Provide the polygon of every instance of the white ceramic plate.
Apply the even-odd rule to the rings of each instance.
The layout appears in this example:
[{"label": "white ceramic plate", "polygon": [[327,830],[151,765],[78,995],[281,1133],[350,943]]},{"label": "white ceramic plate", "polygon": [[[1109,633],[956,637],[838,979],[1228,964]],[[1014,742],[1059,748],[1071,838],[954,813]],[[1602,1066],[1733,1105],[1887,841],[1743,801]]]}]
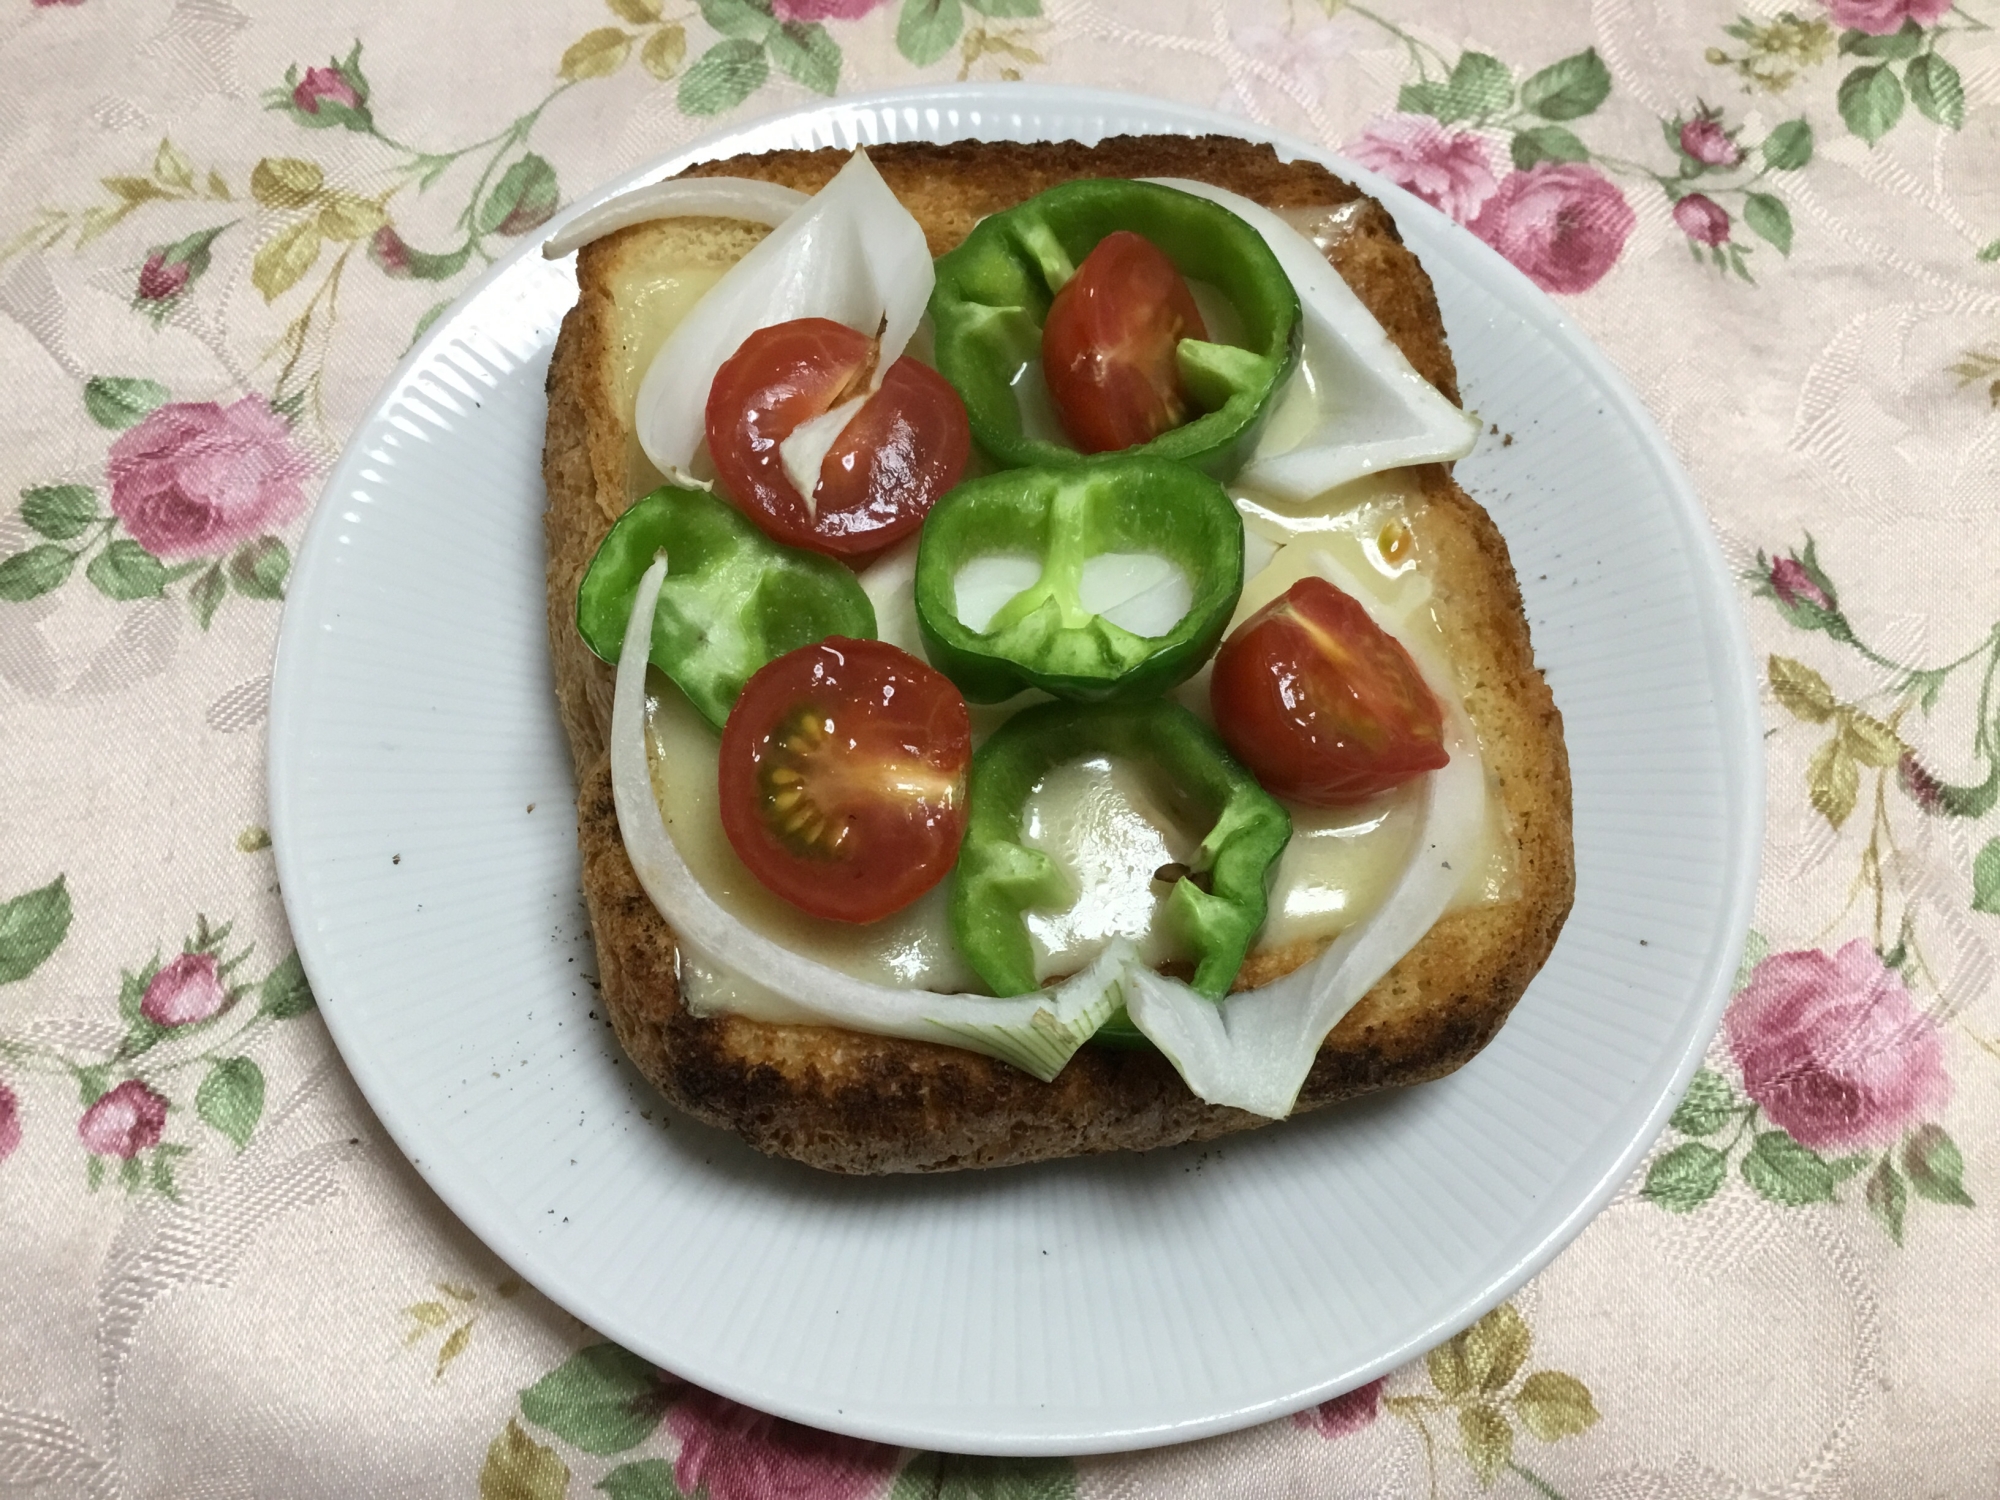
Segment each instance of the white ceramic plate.
[{"label": "white ceramic plate", "polygon": [[[380,1119],[445,1201],[515,1270],[603,1334],[714,1391],[816,1426],[913,1446],[1014,1454],[1113,1451],[1210,1435],[1292,1412],[1381,1374],[1465,1326],[1544,1264],[1615,1190],[1660,1128],[1718,1021],[1750,915],[1763,817],[1755,687],[1728,577],[1687,480],[1632,392],[1565,316],[1500,258],[1415,199],[1300,142],[1278,142],[1285,155],[1321,157],[1383,198],[1434,278],[1469,406],[1516,441],[1487,440],[1458,472],[1508,537],[1541,658],[1565,717],[1575,790],[1578,901],[1553,957],[1491,1047],[1451,1078],[1204,1147],[944,1177],[846,1180],[764,1157],[663,1107],[597,1019],[574,839],[572,774],[554,710],[544,631],[541,452],[546,364],[575,279],[530,244],[492,270],[406,358],[332,474],[301,553],[283,623],[270,722],[270,807],[284,895],[298,945],[332,1035]],[[1241,121],[1129,96],[1014,85],[926,89],[834,103],[711,138],[578,202],[572,212],[700,158],[751,150],[919,139],[1096,139],[1119,132],[1257,133]]]}]

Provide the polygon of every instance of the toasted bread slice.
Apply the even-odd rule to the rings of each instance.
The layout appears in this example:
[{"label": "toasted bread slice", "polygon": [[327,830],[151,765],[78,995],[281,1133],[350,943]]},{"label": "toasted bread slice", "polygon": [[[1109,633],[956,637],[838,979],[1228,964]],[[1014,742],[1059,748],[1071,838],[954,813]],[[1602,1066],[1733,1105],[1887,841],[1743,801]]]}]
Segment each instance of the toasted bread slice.
[{"label": "toasted bread slice", "polygon": [[[690,1015],[678,998],[675,936],[642,889],[623,849],[613,805],[607,747],[613,673],[584,647],[573,622],[577,585],[603,535],[643,482],[643,460],[625,427],[634,351],[624,346],[619,301],[659,263],[729,265],[764,231],[723,221],[678,220],[623,229],[580,252],[580,301],[564,322],[549,375],[546,450],[549,623],[560,709],[579,773],[579,837],[604,1001],[622,1044],[639,1068],[675,1105],[772,1153],[843,1173],[927,1172],[1185,1143],[1271,1122],[1196,1099],[1158,1053],[1085,1046],[1052,1084],[966,1050],[832,1029]],[[1434,606],[1515,845],[1513,899],[1447,914],[1341,1022],[1324,1043],[1297,1105],[1302,1111],[1378,1088],[1435,1078],[1464,1064],[1493,1036],[1551,950],[1573,898],[1570,785],[1559,715],[1534,660],[1519,592],[1502,535],[1441,465],[1412,472],[1422,497],[1409,518],[1435,590]],[[1315,163],[1282,163],[1270,148],[1224,137],[1118,137],[1103,143],[895,145],[869,151],[884,179],[925,229],[934,255],[953,249],[976,221],[1068,178],[1171,176],[1210,181],[1276,209],[1344,205],[1326,254],[1419,372],[1456,402],[1456,378],[1431,283],[1383,208]],[[840,168],[846,153],[827,150],[740,157],[698,165],[689,174],[758,177],[814,192]],[[1253,954],[1238,987],[1266,983],[1315,955],[1319,944]]]}]

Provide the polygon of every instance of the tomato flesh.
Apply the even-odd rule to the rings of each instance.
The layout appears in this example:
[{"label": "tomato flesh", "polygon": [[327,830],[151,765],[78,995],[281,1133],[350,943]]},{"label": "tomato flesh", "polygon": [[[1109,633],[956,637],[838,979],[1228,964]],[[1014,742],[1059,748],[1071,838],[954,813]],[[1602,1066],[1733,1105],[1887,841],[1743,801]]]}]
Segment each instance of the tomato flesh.
[{"label": "tomato flesh", "polygon": [[785,471],[779,446],[796,428],[864,390],[878,353],[874,339],[832,320],[808,317],[759,329],[719,368],[705,407],[705,437],[723,489],[766,534],[789,544],[835,555],[860,555],[880,550],[914,531],[937,498],[959,481],[970,452],[970,427],[959,395],[936,371],[906,356],[897,360],[824,458],[810,507]]},{"label": "tomato flesh", "polygon": [[1170,259],[1151,242],[1134,232],[1119,230],[1102,239],[1055,296],[1042,330],[1043,371],[1061,425],[1082,452],[1115,451],[1148,441],[1188,420],[1191,407],[1179,372],[1176,351],[1181,338],[1208,339],[1205,326],[1190,289]]},{"label": "tomato flesh", "polygon": [[1442,710],[1404,647],[1374,623],[1360,603],[1322,578],[1307,577],[1243,623],[1227,639],[1216,656],[1211,683],[1211,708],[1227,746],[1273,794],[1312,806],[1344,806],[1365,800],[1446,763]]},{"label": "tomato flesh", "polygon": [[902,908],[934,886],[954,865],[965,827],[971,743],[966,702],[947,678],[907,653],[879,641],[832,637],[775,659],[752,676],[724,726],[719,763],[720,816],[726,837],[751,873],[772,892],[814,916],[850,923],[870,923]]}]

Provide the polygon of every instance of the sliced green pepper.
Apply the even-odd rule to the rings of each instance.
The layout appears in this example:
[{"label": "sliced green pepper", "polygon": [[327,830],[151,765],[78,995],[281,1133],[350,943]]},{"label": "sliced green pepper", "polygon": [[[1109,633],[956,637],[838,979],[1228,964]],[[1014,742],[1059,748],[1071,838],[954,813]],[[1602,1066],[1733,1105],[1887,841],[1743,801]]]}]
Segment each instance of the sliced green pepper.
[{"label": "sliced green pepper", "polygon": [[1276,393],[1295,365],[1301,341],[1300,303],[1278,260],[1257,231],[1221,206],[1167,186],[1120,179],[1083,179],[1060,185],[978,224],[958,248],[938,260],[930,310],[935,329],[935,364],[964,399],[974,438],[1003,467],[1096,462],[1066,443],[1026,431],[1015,385],[1041,358],[1041,331],[1053,297],[1095,245],[1113,230],[1133,230],[1154,243],[1185,277],[1208,282],[1230,299],[1242,322],[1248,347],[1186,339],[1177,346],[1182,381],[1205,413],[1129,452],[1143,452],[1194,464],[1226,480],[1246,461]]},{"label": "sliced green pepper", "polygon": [[[963,483],[944,496],[925,519],[915,577],[915,603],[927,655],[974,702],[999,702],[1030,686],[1070,700],[1129,699],[1163,692],[1192,675],[1214,650],[1235,608],[1242,584],[1244,542],[1241,518],[1221,486],[1193,468],[1141,453],[1086,466],[1011,470]],[[1086,609],[1079,598],[1083,566],[1094,555],[1125,551],[1156,552],[1177,566],[1192,587],[1191,607],[1166,634],[1141,637]],[[958,616],[956,581],[960,570],[978,556],[1024,551],[1041,561],[1040,579],[1007,603],[981,631],[973,631]]]},{"label": "sliced green pepper", "polygon": [[664,485],[634,504],[617,520],[601,544],[578,589],[577,628],[592,652],[609,662],[617,662],[639,579],[662,549],[670,562],[655,614],[649,659],[677,683],[702,716],[720,730],[749,677],[772,659],[831,635],[874,639],[877,630],[873,607],[852,573],[837,561],[771,541],[734,507],[704,490]]},{"label": "sliced green pepper", "polygon": [[1039,988],[1024,911],[1032,907],[1058,908],[1074,897],[1064,873],[1048,855],[1023,843],[1022,812],[1035,786],[1057,765],[1104,754],[1150,763],[1161,772],[1191,816],[1211,818],[1213,824],[1189,863],[1189,875],[1175,882],[1163,915],[1198,960],[1192,985],[1211,999],[1226,995],[1267,912],[1267,875],[1292,834],[1289,815],[1229,754],[1215,733],[1179,704],[1156,699],[1132,704],[1046,704],[1028,708],[1005,723],[974,755],[966,830],[952,881],[949,913],[954,939],[974,970],[998,996],[1026,993]]}]

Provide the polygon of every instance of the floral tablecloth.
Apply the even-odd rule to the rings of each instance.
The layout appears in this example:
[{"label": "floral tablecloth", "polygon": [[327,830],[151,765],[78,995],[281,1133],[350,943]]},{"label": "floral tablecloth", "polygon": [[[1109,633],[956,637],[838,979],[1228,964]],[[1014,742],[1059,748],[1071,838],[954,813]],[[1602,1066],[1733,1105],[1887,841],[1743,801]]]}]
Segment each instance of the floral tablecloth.
[{"label": "floral tablecloth", "polygon": [[[2000,0],[1574,0],[1529,4],[1307,0],[557,0],[525,7],[179,0],[0,0],[0,1239],[0,1491],[40,1496],[813,1497],[1471,1494],[1631,1497],[2000,1494],[2000,582]],[[1421,1362],[1297,1418],[1181,1449],[1076,1461],[1000,1462],[901,1452],[796,1428],[687,1387],[580,1326],[511,1277],[434,1199],[376,1124],[336,1058],[285,930],[263,819],[263,737],[272,643],[293,552],[328,464],[383,377],[445,303],[573,194],[715,127],[838,93],[960,77],[1082,83],[1174,95],[1336,146],[1437,204],[1559,297],[1634,382],[1694,476],[1741,581],[1740,601],[1766,672],[1770,803],[1758,925],[1725,1027],[1667,1131],[1615,1202],[1522,1293]]]}]

